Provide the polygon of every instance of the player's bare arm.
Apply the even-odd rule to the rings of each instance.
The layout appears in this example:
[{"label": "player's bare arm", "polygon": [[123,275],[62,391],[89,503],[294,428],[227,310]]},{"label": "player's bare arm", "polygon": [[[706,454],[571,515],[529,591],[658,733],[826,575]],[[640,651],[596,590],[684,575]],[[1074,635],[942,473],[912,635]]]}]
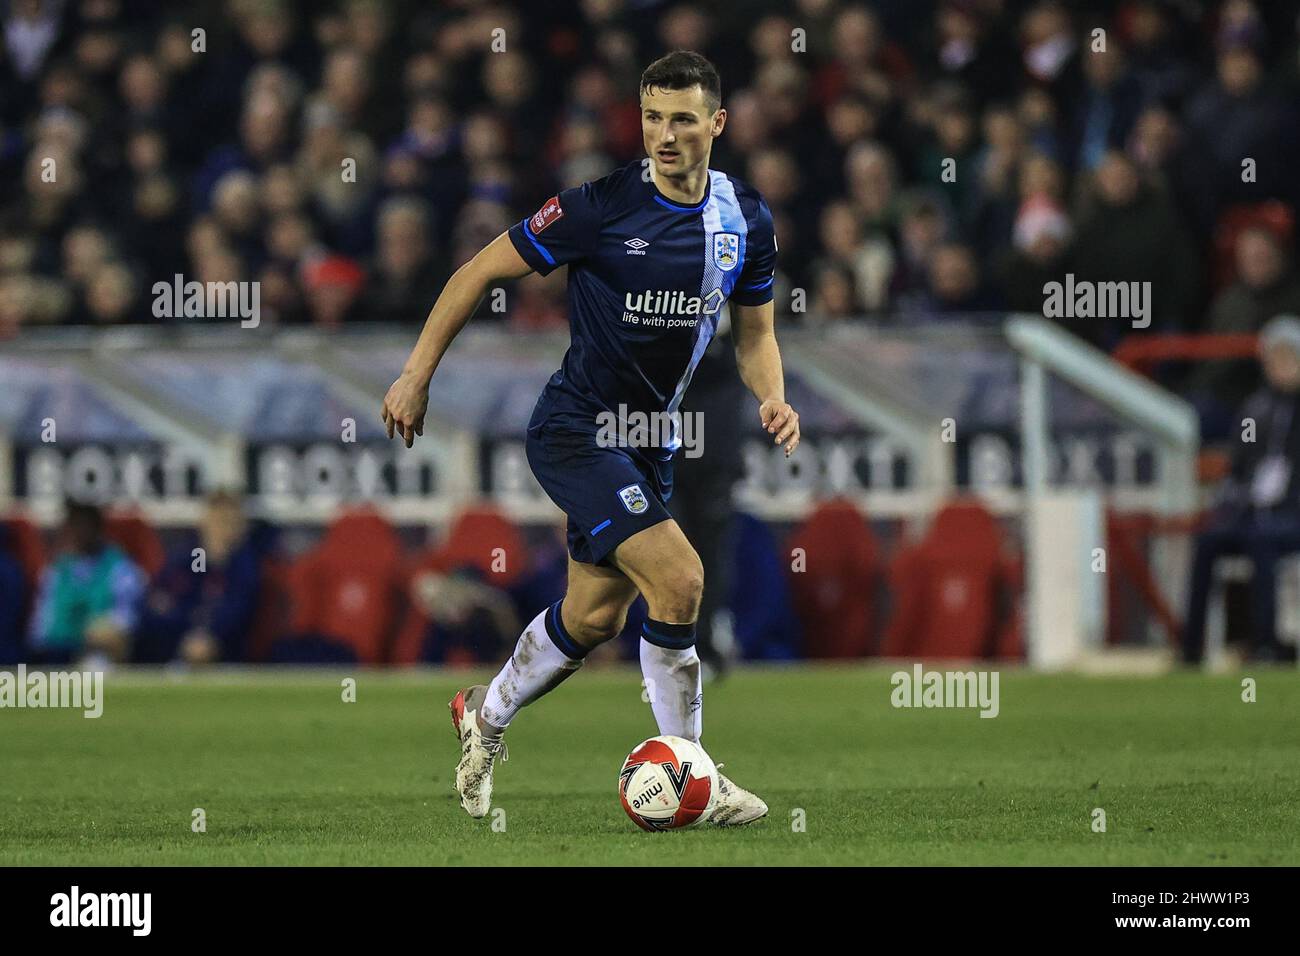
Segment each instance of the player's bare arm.
[{"label": "player's bare arm", "polygon": [[774,329],[774,304],[770,301],[762,305],[748,306],[732,303],[733,335],[738,368],[743,381],[758,400],[761,425],[774,437],[774,444],[783,445],[787,458],[793,453],[800,441],[799,415],[785,400],[783,368]]},{"label": "player's bare arm", "polygon": [[502,233],[452,275],[430,312],[420,336],[399,377],[390,387],[383,402],[382,415],[389,439],[396,433],[411,447],[416,436],[422,434],[430,381],[446,350],[468,320],[492,283],[521,277],[534,270],[518,255],[506,233]]}]

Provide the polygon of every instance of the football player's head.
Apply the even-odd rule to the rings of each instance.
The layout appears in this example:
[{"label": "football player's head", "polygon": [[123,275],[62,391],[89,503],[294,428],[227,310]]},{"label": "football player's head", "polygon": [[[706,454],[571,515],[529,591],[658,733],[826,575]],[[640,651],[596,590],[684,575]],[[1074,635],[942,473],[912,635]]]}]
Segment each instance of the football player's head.
[{"label": "football player's head", "polygon": [[721,87],[719,75],[711,62],[700,54],[689,51],[674,51],[651,64],[643,73],[640,83],[640,102],[644,147],[659,175],[671,178],[680,177],[708,164],[713,139],[720,135],[726,120],[726,110],[721,108]]}]

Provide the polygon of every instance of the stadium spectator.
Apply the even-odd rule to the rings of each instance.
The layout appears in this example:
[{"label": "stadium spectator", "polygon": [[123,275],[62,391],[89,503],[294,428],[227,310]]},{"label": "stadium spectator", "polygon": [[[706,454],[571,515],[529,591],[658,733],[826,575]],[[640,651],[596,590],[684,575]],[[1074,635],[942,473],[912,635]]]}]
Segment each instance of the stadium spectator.
[{"label": "stadium spectator", "polygon": [[64,237],[62,244],[62,275],[83,288],[98,268],[108,263],[113,253],[112,244],[103,230],[88,223],[82,223],[71,228]]},{"label": "stadium spectator", "polygon": [[[886,285],[893,268],[893,254],[888,243],[879,239],[869,241],[863,238],[860,225],[850,205],[842,200],[830,204],[822,210],[819,226],[819,240],[824,256],[814,264],[814,273],[818,275],[828,266],[848,271],[854,288],[849,298],[854,299],[864,308],[872,312],[882,311],[887,301],[888,289]],[[820,280],[815,287],[821,289]]]},{"label": "stadium spectator", "polygon": [[1206,172],[1196,158],[1193,143],[1179,117],[1165,106],[1155,104],[1146,108],[1137,118],[1126,148],[1141,177],[1168,198],[1171,203],[1186,216],[1187,224],[1202,234],[1206,225],[1196,220],[1196,202],[1207,186],[1202,180]]},{"label": "stadium spectator", "polygon": [[814,275],[814,293],[812,299],[812,308],[804,320],[804,325],[811,328],[837,321],[848,320],[862,312],[855,294],[853,276],[846,267],[833,262],[826,262],[819,267]]},{"label": "stadium spectator", "polygon": [[1206,325],[1207,331],[1222,333],[1259,331],[1270,317],[1284,313],[1300,313],[1300,279],[1290,261],[1289,251],[1274,233],[1264,226],[1246,228],[1238,236],[1234,251],[1237,280],[1218,295],[1211,304]]},{"label": "stadium spectator", "polygon": [[1027,149],[1025,133],[1014,109],[1006,104],[997,104],[985,111],[982,122],[983,144],[975,157],[970,171],[975,181],[974,201],[967,213],[969,218],[962,224],[978,247],[994,259],[1008,242],[1016,213],[1018,181]]},{"label": "stadium spectator", "polygon": [[959,83],[971,92],[981,106],[1007,98],[1014,92],[1016,73],[1006,66],[1014,55],[1005,34],[998,30],[988,15],[988,8],[969,0],[945,0],[936,11],[932,73]]},{"label": "stadium spectator", "polygon": [[1182,100],[1191,92],[1197,81],[1201,63],[1191,49],[1197,43],[1196,30],[1201,27],[1172,7],[1154,0],[1142,0],[1129,6],[1119,23],[1131,66],[1147,99],[1152,102],[1172,102]]},{"label": "stadium spectator", "polygon": [[[1193,209],[1199,223],[1206,227],[1216,222],[1225,205],[1231,202],[1256,202],[1262,195],[1280,189],[1288,167],[1285,152],[1287,137],[1278,134],[1295,112],[1284,109],[1271,88],[1265,83],[1264,68],[1258,49],[1264,38],[1261,24],[1255,19],[1234,24],[1224,23],[1217,40],[1219,47],[1215,76],[1187,105],[1187,121],[1200,146],[1197,154],[1207,171],[1199,180],[1208,187]],[[1248,182],[1242,175],[1243,158],[1254,159],[1255,175]]]},{"label": "stadium spectator", "polygon": [[163,663],[177,658],[191,665],[248,660],[248,642],[261,594],[264,563],[275,544],[275,531],[263,523],[247,521],[240,498],[232,493],[220,491],[208,496],[198,528],[197,545],[176,549],[149,589],[132,655],[136,663]]},{"label": "stadium spectator", "polygon": [[1128,70],[1123,49],[1112,41],[1105,51],[1088,54],[1083,61],[1085,81],[1075,106],[1069,136],[1070,164],[1076,170],[1091,171],[1099,165],[1109,150],[1122,149],[1127,142],[1142,104],[1141,92],[1137,80]]},{"label": "stadium spectator", "polygon": [[[1233,250],[1237,279],[1215,297],[1210,306],[1205,330],[1217,333],[1258,332],[1271,317],[1282,314],[1300,314],[1300,280],[1289,260],[1289,251],[1273,232],[1263,226],[1246,228],[1239,235]],[[1192,371],[1183,387],[1184,392],[1200,410],[1205,438],[1219,439],[1234,429],[1228,413],[1237,407],[1256,386],[1259,372],[1255,363],[1243,360],[1206,363]]]},{"label": "stadium spectator", "polygon": [[427,208],[420,200],[407,197],[395,197],[386,201],[378,213],[378,248],[360,313],[366,320],[395,322],[410,321],[422,314],[426,314],[446,281],[447,274],[436,260]]},{"label": "stadium spectator", "polygon": [[901,322],[936,321],[946,315],[969,315],[974,318],[980,318],[979,314],[998,308],[1000,304],[999,296],[984,282],[978,262],[972,249],[964,244],[950,242],[939,245],[930,259],[926,287],[916,295],[901,300],[898,307]]},{"label": "stadium spectator", "polygon": [[[1151,282],[1151,327],[1167,331],[1181,329],[1197,296],[1197,259],[1191,240],[1167,199],[1141,181],[1133,162],[1123,153],[1112,149],[1099,164],[1093,178],[1093,193],[1084,204],[1078,220],[1074,263],[1077,279],[1096,282]],[[1091,330],[1074,329],[1094,341],[1109,347],[1128,324],[1127,317],[1091,321]]]},{"label": "stadium spectator", "polygon": [[1006,297],[1006,307],[1014,311],[1040,313],[1044,304],[1044,288],[1047,283],[1060,280],[1070,269],[1069,250],[1072,231],[1069,217],[1057,202],[1039,193],[1022,204],[1014,226],[1014,248],[998,265],[999,280]]},{"label": "stadium spectator", "polygon": [[892,230],[896,208],[896,181],[895,164],[888,150],[878,143],[863,142],[854,146],[847,155],[845,161],[849,200],[855,212],[862,220],[867,231]]},{"label": "stadium spectator", "polygon": [[898,257],[891,278],[891,300],[896,301],[908,299],[924,292],[929,280],[929,270],[939,246],[949,234],[948,225],[939,206],[928,198],[919,197],[904,204],[899,225]]},{"label": "stadium spectator", "polygon": [[1077,99],[1077,92],[1082,85],[1080,44],[1066,7],[1056,0],[1045,0],[1027,10],[1021,20],[1019,33],[1024,70],[1041,89],[1049,91],[1053,101],[1059,104],[1069,99]]},{"label": "stadium spectator", "polygon": [[323,258],[308,265],[305,270],[305,281],[307,305],[311,320],[317,325],[324,328],[337,328],[355,319],[357,298],[364,283],[364,273],[356,263],[345,257],[336,255]]},{"label": "stadium spectator", "polygon": [[128,654],[146,584],[145,575],[121,549],[105,540],[103,512],[97,505],[69,501],[62,530],[62,553],[42,573],[30,631],[30,657],[36,663],[68,663],[87,655],[110,660],[121,660]]},{"label": "stadium spectator", "polygon": [[110,262],[98,267],[91,276],[86,290],[85,303],[89,324],[100,325],[111,325],[134,321],[141,317],[137,310],[136,282],[130,270],[121,262]]},{"label": "stadium spectator", "polygon": [[3,24],[6,50],[15,76],[24,83],[34,83],[48,55],[54,49],[59,37],[60,5],[52,0],[8,4]]},{"label": "stadium spectator", "polygon": [[[927,141],[920,149],[913,180],[920,183],[932,183],[942,191],[949,207],[960,220],[969,221],[978,199],[978,182],[975,176],[958,175],[957,171],[972,168],[976,162],[979,149],[978,135],[978,119],[962,90],[943,90],[937,97],[928,124]],[[945,176],[946,168],[950,175]]]},{"label": "stadium spectator", "polygon": [[1230,476],[1222,486],[1209,525],[1198,534],[1189,590],[1189,605],[1183,640],[1183,659],[1191,664],[1201,661],[1204,649],[1206,613],[1216,561],[1224,555],[1241,554],[1249,557],[1253,566],[1251,583],[1252,655],[1263,660],[1282,659],[1287,653],[1276,634],[1276,570],[1279,559],[1300,549],[1300,414],[1300,318],[1290,315],[1273,318],[1261,333],[1260,355],[1266,384],[1242,407],[1240,444],[1235,445]]}]

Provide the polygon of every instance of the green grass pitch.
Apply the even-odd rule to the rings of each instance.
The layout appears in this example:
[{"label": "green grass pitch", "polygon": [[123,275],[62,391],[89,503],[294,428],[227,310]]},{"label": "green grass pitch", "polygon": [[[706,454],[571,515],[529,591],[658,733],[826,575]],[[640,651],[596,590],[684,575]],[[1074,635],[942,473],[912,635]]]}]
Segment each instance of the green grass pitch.
[{"label": "green grass pitch", "polygon": [[[445,703],[468,674],[356,672],[357,702],[343,703],[340,671],[203,675],[109,673],[103,717],[94,721],[67,710],[0,710],[0,864],[76,865],[385,864],[939,864],[1132,864],[1235,865],[1300,863],[1294,799],[1300,788],[1300,672],[1256,669],[1258,701],[1242,702],[1241,675],[1176,674],[1158,678],[1058,676],[1002,671],[999,717],[981,720],[974,710],[904,710],[890,707],[890,667],[799,667],[746,669],[705,690],[705,745],[735,780],[765,796],[773,812],[758,825],[733,831],[708,827],[663,834],[641,833],[623,814],[615,793],[617,771],[630,747],[656,731],[635,670],[591,667],[521,714],[509,733],[511,760],[498,768],[495,804],[505,815],[474,821],[462,812],[450,787],[456,752]],[[1106,811],[1106,833],[1092,832],[1093,808]],[[206,833],[190,828],[195,807],[206,812]]]}]

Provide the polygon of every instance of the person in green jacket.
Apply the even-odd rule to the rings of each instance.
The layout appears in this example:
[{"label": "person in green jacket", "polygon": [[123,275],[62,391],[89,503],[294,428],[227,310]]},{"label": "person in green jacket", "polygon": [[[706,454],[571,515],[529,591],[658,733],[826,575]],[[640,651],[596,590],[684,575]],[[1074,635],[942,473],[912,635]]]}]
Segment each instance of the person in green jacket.
[{"label": "person in green jacket", "polygon": [[30,635],[33,662],[42,663],[69,663],[88,654],[99,654],[111,659],[124,658],[137,620],[147,578],[121,549],[105,540],[103,511],[92,503],[68,502],[62,531],[66,550],[42,572]]}]

